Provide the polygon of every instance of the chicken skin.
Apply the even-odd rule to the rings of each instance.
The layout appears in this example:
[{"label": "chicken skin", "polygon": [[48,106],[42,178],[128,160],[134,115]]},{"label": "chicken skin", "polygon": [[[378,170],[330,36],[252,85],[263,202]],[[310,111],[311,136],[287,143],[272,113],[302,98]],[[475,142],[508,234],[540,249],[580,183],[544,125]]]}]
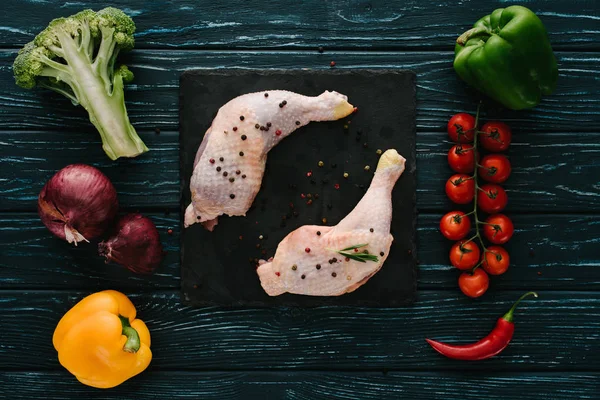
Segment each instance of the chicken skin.
[{"label": "chicken skin", "polygon": [[303,226],[290,233],[281,241],[272,260],[268,261],[261,260],[257,271],[262,287],[269,296],[276,296],[286,293],[317,296],[337,296],[354,291],[380,270],[388,255],[393,239],[390,228],[392,217],[392,189],[405,169],[405,159],[391,148],[381,156],[370,187],[358,204],[338,225],[332,227],[316,226]]},{"label": "chicken skin", "polygon": [[275,90],[248,94],[237,97],[221,107],[205,135],[196,155],[190,186],[192,202],[186,209],[184,221],[185,227],[201,222],[205,228],[212,231],[217,222],[218,217],[224,214],[231,216],[245,216],[260,188],[268,152],[282,140],[296,130],[312,121],[329,121],[343,118],[354,111],[354,107],[347,101],[347,97],[336,92],[327,91],[318,96],[310,97],[287,91]]}]

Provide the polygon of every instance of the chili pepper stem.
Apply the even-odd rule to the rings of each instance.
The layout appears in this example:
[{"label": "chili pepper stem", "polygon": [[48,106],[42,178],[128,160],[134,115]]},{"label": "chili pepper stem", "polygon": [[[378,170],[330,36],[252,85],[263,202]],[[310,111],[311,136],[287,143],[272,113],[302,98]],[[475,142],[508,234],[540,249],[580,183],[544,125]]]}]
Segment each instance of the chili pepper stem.
[{"label": "chili pepper stem", "polygon": [[121,316],[119,316],[122,326],[122,334],[126,336],[127,340],[124,345],[123,350],[128,353],[136,353],[140,348],[140,340],[138,332],[130,325],[128,318]]},{"label": "chili pepper stem", "polygon": [[532,295],[537,298],[538,294],[535,292],[528,292],[523,295],[515,302],[511,308],[503,317],[503,319],[509,322],[513,322],[513,315],[516,308],[521,301],[525,298],[531,295]]}]

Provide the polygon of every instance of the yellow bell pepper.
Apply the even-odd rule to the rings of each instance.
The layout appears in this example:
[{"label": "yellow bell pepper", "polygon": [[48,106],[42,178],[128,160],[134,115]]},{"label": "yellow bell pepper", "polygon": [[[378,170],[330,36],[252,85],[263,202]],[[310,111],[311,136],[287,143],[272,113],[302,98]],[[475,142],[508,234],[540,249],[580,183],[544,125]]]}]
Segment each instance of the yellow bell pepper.
[{"label": "yellow bell pepper", "polygon": [[107,290],[90,295],[83,299],[66,313],[58,323],[53,336],[53,344],[58,353],[59,362],[83,384],[98,388],[109,388],[114,387],[145,370],[153,357],[150,348],[150,333],[144,322],[136,318],[136,309],[126,295],[113,290]]}]

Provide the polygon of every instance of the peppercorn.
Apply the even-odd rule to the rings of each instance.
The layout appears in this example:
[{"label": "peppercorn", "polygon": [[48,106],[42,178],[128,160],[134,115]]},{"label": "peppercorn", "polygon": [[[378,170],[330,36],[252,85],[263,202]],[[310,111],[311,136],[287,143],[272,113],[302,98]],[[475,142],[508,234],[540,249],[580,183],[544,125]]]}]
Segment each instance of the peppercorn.
[{"label": "peppercorn", "polygon": [[371,233],[375,231],[373,230],[375,229],[371,228],[369,229]]},{"label": "peppercorn", "polygon": [[224,171],[223,174],[224,177],[227,177],[228,176],[228,172],[226,171]]},{"label": "peppercorn", "polygon": [[237,127],[233,127],[233,131],[237,131],[238,128]]},{"label": "peppercorn", "polygon": [[239,117],[241,121],[244,121],[245,117],[243,116],[241,116]]},{"label": "peppercorn", "polygon": [[305,279],[307,277],[304,275],[305,274],[301,275],[301,279]]},{"label": "peppercorn", "polygon": [[231,177],[230,179],[229,177],[229,180],[232,184],[235,180],[235,178]]},{"label": "peppercorn", "polygon": [[317,270],[320,270],[321,269],[321,265],[319,264],[317,264],[316,267]]},{"label": "peppercorn", "polygon": [[330,275],[332,275],[332,277],[336,277],[338,275],[334,272]]},{"label": "peppercorn", "polygon": [[377,155],[381,155],[382,154],[382,150],[381,149],[377,149],[376,152]]},{"label": "peppercorn", "polygon": [[321,45],[318,49],[319,54],[320,53],[323,53],[324,51],[324,49]]},{"label": "peppercorn", "polygon": [[322,234],[320,233],[322,232],[318,231],[315,233],[319,236]]},{"label": "peppercorn", "polygon": [[346,172],[344,172],[343,177],[347,179],[349,176],[350,175]]},{"label": "peppercorn", "polygon": [[240,170],[236,170],[236,174],[239,175],[240,175],[241,171]]},{"label": "peppercorn", "polygon": [[323,167],[324,166],[324,162],[323,161],[319,161],[318,163],[318,167]]},{"label": "peppercorn", "polygon": [[216,171],[219,172],[220,172],[222,168],[219,166],[220,167],[216,167]]},{"label": "peppercorn", "polygon": [[246,135],[242,135],[241,138],[241,139],[245,141],[247,138],[247,136]]},{"label": "peppercorn", "polygon": [[384,252],[381,252],[379,253],[382,258],[384,256]]},{"label": "peppercorn", "polygon": [[241,177],[243,178],[241,179],[245,179],[246,177],[246,176],[244,173]]},{"label": "peppercorn", "polygon": [[244,152],[242,151],[240,151],[239,154],[240,156],[244,156]]},{"label": "peppercorn", "polygon": [[260,126],[257,122],[257,124],[255,124],[255,128],[258,129],[260,128]]},{"label": "peppercorn", "polygon": [[264,96],[266,98],[270,95],[267,93],[265,93]]},{"label": "peppercorn", "polygon": [[295,121],[295,123],[297,126],[301,124],[301,122],[299,121]]},{"label": "peppercorn", "polygon": [[292,265],[291,269],[295,271],[296,269],[297,271],[297,265],[295,264],[293,265]]},{"label": "peppercorn", "polygon": [[219,160],[219,161],[223,162],[224,161],[224,157],[220,157]]},{"label": "peppercorn", "polygon": [[230,194],[230,198],[233,199],[235,198],[235,194]]}]

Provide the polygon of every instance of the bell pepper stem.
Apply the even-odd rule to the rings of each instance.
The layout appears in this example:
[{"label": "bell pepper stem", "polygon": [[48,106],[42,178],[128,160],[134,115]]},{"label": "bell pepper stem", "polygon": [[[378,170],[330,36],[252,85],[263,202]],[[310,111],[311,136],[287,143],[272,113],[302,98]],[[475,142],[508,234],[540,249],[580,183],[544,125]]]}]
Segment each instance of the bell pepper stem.
[{"label": "bell pepper stem", "polygon": [[138,332],[130,325],[128,318],[121,316],[119,316],[122,326],[122,335],[126,335],[127,339],[123,348],[123,351],[130,353],[136,353],[140,348],[140,340]]},{"label": "bell pepper stem", "polygon": [[468,30],[458,37],[456,41],[458,45],[464,46],[468,40],[472,38],[473,37],[483,36],[488,37],[490,36],[488,29],[484,27],[478,26],[479,27],[475,27]]},{"label": "bell pepper stem", "polygon": [[503,319],[509,322],[513,322],[513,318],[514,312],[516,309],[519,303],[525,298],[531,295],[532,295],[537,298],[538,294],[535,292],[528,292],[523,295],[515,302],[511,308],[503,317]]}]

